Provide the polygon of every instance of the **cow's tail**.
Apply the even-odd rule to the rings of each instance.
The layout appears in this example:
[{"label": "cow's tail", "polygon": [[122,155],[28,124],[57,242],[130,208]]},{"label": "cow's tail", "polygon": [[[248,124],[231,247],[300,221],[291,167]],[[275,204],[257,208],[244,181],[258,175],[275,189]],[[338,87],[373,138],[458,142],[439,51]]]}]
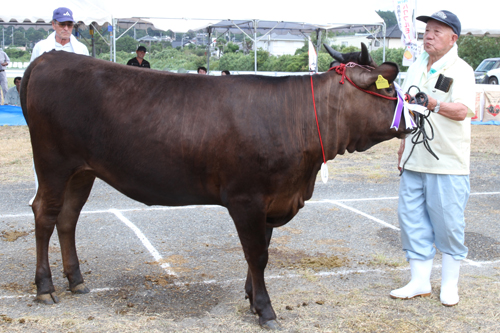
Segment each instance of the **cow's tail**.
[{"label": "cow's tail", "polygon": [[29,93],[28,87],[31,73],[32,71],[40,60],[40,56],[38,58],[31,62],[31,63],[25,71],[21,82],[20,97],[21,105],[24,117],[29,127],[28,111],[27,106],[27,97]]}]

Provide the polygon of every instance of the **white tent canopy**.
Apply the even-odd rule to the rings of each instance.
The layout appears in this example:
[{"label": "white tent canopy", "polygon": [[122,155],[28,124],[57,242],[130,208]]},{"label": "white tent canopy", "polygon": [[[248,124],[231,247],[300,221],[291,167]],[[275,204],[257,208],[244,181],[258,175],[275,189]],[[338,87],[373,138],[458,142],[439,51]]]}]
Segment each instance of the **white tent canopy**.
[{"label": "white tent canopy", "polygon": [[99,5],[100,2],[95,0],[51,0],[45,1],[29,0],[25,0],[14,5],[12,2],[9,6],[4,6],[0,12],[0,19],[6,22],[16,21],[17,22],[50,22],[52,19],[53,10],[59,7],[65,7],[70,8],[73,12],[75,21],[80,21],[88,25],[94,21],[101,25],[112,22],[112,14]]},{"label": "white tent canopy", "polygon": [[[382,21],[375,11],[381,9],[392,9],[392,0],[358,0],[354,3],[341,6],[335,4],[330,1],[320,0],[310,3],[307,8],[289,3],[265,0],[256,0],[246,3],[237,3],[232,0],[221,0],[210,2],[195,0],[185,3],[181,1],[176,2],[149,3],[144,6],[138,6],[136,1],[128,0],[23,0],[22,4],[5,6],[0,12],[0,19],[6,22],[50,22],[53,10],[58,7],[68,7],[73,11],[75,20],[89,24],[94,21],[101,25],[105,23],[113,24],[113,19],[143,18],[152,23],[157,29],[184,32],[191,30],[198,30],[221,21],[242,20],[253,20],[312,24],[324,30],[342,26],[361,25],[379,25]],[[457,4],[456,0],[416,0],[417,15],[429,15],[441,9],[447,9],[457,14],[462,23],[462,34],[500,36],[500,27],[496,8],[491,0],[479,0],[463,5]],[[419,23],[420,29],[425,25]]]}]

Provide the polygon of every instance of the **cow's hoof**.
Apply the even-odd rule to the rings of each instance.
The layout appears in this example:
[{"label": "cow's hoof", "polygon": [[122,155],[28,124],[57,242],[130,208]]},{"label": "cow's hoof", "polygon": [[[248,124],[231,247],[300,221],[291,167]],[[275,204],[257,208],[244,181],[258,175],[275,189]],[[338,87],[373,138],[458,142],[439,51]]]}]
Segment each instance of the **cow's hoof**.
[{"label": "cow's hoof", "polygon": [[78,285],[72,288],[71,287],[71,292],[77,294],[85,294],[90,292],[90,290],[86,287],[84,283],[82,283]]},{"label": "cow's hoof", "polygon": [[36,300],[38,302],[42,304],[48,305],[52,305],[56,303],[59,303],[59,300],[55,292],[52,292],[54,293],[37,295]]},{"label": "cow's hoof", "polygon": [[282,329],[281,325],[275,320],[270,320],[261,325],[262,328],[272,330],[277,330],[281,331]]}]

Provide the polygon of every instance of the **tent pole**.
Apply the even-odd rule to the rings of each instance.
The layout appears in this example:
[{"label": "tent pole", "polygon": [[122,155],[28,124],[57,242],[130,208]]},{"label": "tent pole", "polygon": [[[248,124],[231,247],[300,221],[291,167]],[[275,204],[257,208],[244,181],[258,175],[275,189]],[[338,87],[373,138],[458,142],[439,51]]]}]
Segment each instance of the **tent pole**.
[{"label": "tent pole", "polygon": [[117,19],[113,19],[113,62],[116,62],[116,35]]},{"label": "tent pole", "polygon": [[207,75],[209,74],[210,68],[210,51],[211,37],[211,33],[212,29],[209,27],[207,28],[208,34],[207,52]]},{"label": "tent pole", "polygon": [[386,24],[384,21],[383,26],[383,42],[384,40],[383,45],[383,62],[387,61],[386,60]]},{"label": "tent pole", "polygon": [[254,71],[256,75],[257,73],[257,23],[258,25],[257,20],[254,20]]},{"label": "tent pole", "polygon": [[109,25],[108,28],[108,30],[110,34],[109,39],[109,44],[110,50],[109,59],[111,63],[113,60],[113,25],[111,21],[111,29]]},{"label": "tent pole", "polygon": [[[318,29],[317,32],[317,48],[316,46],[317,62],[315,72],[316,73],[318,73],[319,67],[319,53],[321,46],[321,29]],[[325,32],[326,34],[326,29]]]},{"label": "tent pole", "polygon": [[89,31],[91,38],[92,56],[93,57],[95,58],[96,54],[95,50],[95,46],[94,29],[94,24],[98,24],[96,22],[92,22],[89,27]]}]

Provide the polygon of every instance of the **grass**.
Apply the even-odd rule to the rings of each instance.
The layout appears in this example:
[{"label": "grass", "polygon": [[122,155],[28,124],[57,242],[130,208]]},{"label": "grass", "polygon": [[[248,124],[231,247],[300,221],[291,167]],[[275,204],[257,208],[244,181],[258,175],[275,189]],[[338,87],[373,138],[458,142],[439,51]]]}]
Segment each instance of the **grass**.
[{"label": "grass", "polygon": [[405,262],[402,258],[400,261],[394,261],[389,259],[386,255],[381,253],[376,253],[378,254],[372,254],[373,259],[368,263],[371,265],[382,265],[392,267],[401,267],[407,265],[406,260]]}]

